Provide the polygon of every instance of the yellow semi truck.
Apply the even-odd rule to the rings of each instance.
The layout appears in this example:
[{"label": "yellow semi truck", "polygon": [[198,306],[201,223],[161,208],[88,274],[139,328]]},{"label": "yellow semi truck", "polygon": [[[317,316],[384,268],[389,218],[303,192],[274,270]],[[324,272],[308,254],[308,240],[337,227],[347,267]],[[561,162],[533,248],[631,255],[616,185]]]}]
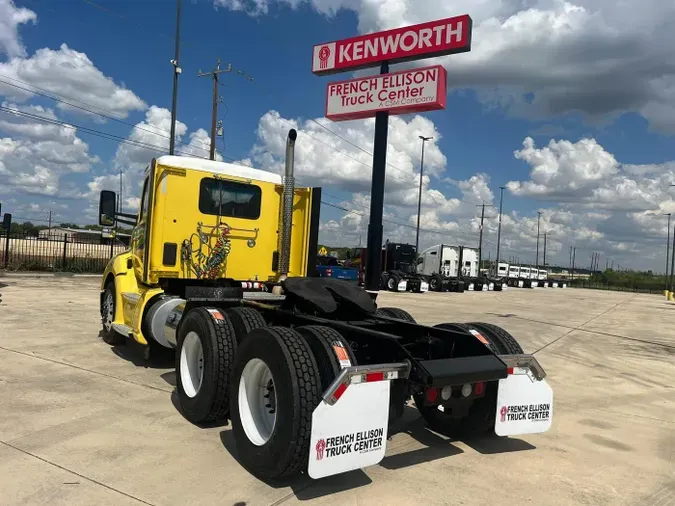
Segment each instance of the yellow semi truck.
[{"label": "yellow semi truck", "polygon": [[129,250],[112,258],[103,273],[100,302],[104,341],[110,344],[135,343],[147,356],[155,346],[176,349],[177,396],[183,415],[195,425],[230,418],[240,462],[260,479],[279,479],[302,471],[319,478],[377,464],[384,456],[390,421],[401,415],[410,397],[429,424],[457,434],[493,432],[501,436],[543,432],[551,426],[553,395],[540,365],[504,329],[485,323],[447,323],[432,327],[418,324],[410,314],[399,308],[377,308],[376,295],[345,281],[315,277],[321,188],[296,187],[293,172],[295,129],[288,133],[284,176],[248,167],[188,157],[162,156],[153,160],[146,169],[138,215],[118,212],[115,192],[101,191],[98,222],[105,227],[121,223],[134,225]]}]

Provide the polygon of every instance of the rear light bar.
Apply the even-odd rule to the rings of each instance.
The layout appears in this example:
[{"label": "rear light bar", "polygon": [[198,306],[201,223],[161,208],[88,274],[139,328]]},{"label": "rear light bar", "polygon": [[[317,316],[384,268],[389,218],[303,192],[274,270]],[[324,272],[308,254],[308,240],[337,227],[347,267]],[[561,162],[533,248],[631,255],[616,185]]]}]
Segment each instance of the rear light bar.
[{"label": "rear light bar", "polygon": [[333,382],[323,394],[323,400],[330,405],[334,405],[344,393],[350,385],[379,381],[387,381],[397,379],[407,379],[409,375],[411,367],[410,361],[399,363],[357,366],[345,367]]},{"label": "rear light bar", "polygon": [[526,369],[530,371],[535,378],[539,381],[543,380],[546,376],[546,372],[533,355],[523,354],[519,355],[497,355],[507,366],[507,372],[509,375],[518,373],[517,369]]}]

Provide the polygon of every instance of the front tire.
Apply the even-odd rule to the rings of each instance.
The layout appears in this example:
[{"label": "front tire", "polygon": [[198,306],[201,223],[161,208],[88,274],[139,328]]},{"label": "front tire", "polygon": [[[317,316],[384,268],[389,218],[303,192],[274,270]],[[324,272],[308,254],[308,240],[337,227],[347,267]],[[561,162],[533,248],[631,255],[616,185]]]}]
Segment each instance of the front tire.
[{"label": "front tire", "polygon": [[[275,480],[288,477],[300,471],[306,471],[309,455],[312,415],[321,400],[321,378],[317,364],[310,347],[304,337],[294,330],[282,327],[265,327],[252,331],[240,346],[235,361],[230,388],[230,411],[232,423],[232,431],[240,461],[251,474],[262,480]],[[261,378],[265,380],[264,392],[259,391],[262,386],[251,382]]]},{"label": "front tire", "polygon": [[180,406],[185,416],[191,423],[198,424],[222,420],[227,417],[229,406],[229,381],[237,345],[235,331],[229,318],[225,313],[218,309],[198,307],[189,311],[181,323],[177,338],[176,367],[176,388]]},{"label": "front tire", "polygon": [[110,345],[122,345],[125,341],[125,337],[114,330],[113,326],[116,310],[116,293],[114,281],[109,281],[105,287],[100,309],[102,321],[102,332],[101,337],[104,342]]}]

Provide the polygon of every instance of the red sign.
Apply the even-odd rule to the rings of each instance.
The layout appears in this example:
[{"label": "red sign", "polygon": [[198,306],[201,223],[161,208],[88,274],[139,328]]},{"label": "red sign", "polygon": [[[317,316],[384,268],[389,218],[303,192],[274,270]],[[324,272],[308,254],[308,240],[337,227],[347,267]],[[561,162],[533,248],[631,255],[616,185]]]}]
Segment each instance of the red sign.
[{"label": "red sign", "polygon": [[442,65],[427,67],[331,83],[327,85],[325,117],[334,121],[341,121],[374,117],[377,112],[388,111],[393,114],[404,114],[442,109],[446,107],[446,88],[447,72]]},{"label": "red sign", "polygon": [[315,45],[313,49],[313,60],[312,69],[313,73],[320,75],[376,66],[382,62],[396,63],[470,51],[471,45],[472,19],[468,14],[456,17],[433,21],[411,26]]}]

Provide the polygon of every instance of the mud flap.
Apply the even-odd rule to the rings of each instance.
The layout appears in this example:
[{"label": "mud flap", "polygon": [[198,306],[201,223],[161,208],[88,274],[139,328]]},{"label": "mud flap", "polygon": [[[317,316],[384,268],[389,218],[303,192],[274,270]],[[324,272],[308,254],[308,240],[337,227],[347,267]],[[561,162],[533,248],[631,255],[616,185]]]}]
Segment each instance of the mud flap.
[{"label": "mud flap", "polygon": [[343,369],[340,375],[326,391],[321,402],[313,412],[308,467],[308,473],[311,478],[316,479],[325,477],[371,466],[379,463],[385,455],[388,430],[391,380],[407,378],[409,371],[409,364],[385,364],[377,366],[354,366]]},{"label": "mud flap", "polygon": [[499,436],[506,436],[541,433],[549,430],[552,424],[553,408],[553,391],[544,378],[538,379],[530,368],[523,367],[513,367],[507,378],[499,380],[495,426],[495,433]]}]

